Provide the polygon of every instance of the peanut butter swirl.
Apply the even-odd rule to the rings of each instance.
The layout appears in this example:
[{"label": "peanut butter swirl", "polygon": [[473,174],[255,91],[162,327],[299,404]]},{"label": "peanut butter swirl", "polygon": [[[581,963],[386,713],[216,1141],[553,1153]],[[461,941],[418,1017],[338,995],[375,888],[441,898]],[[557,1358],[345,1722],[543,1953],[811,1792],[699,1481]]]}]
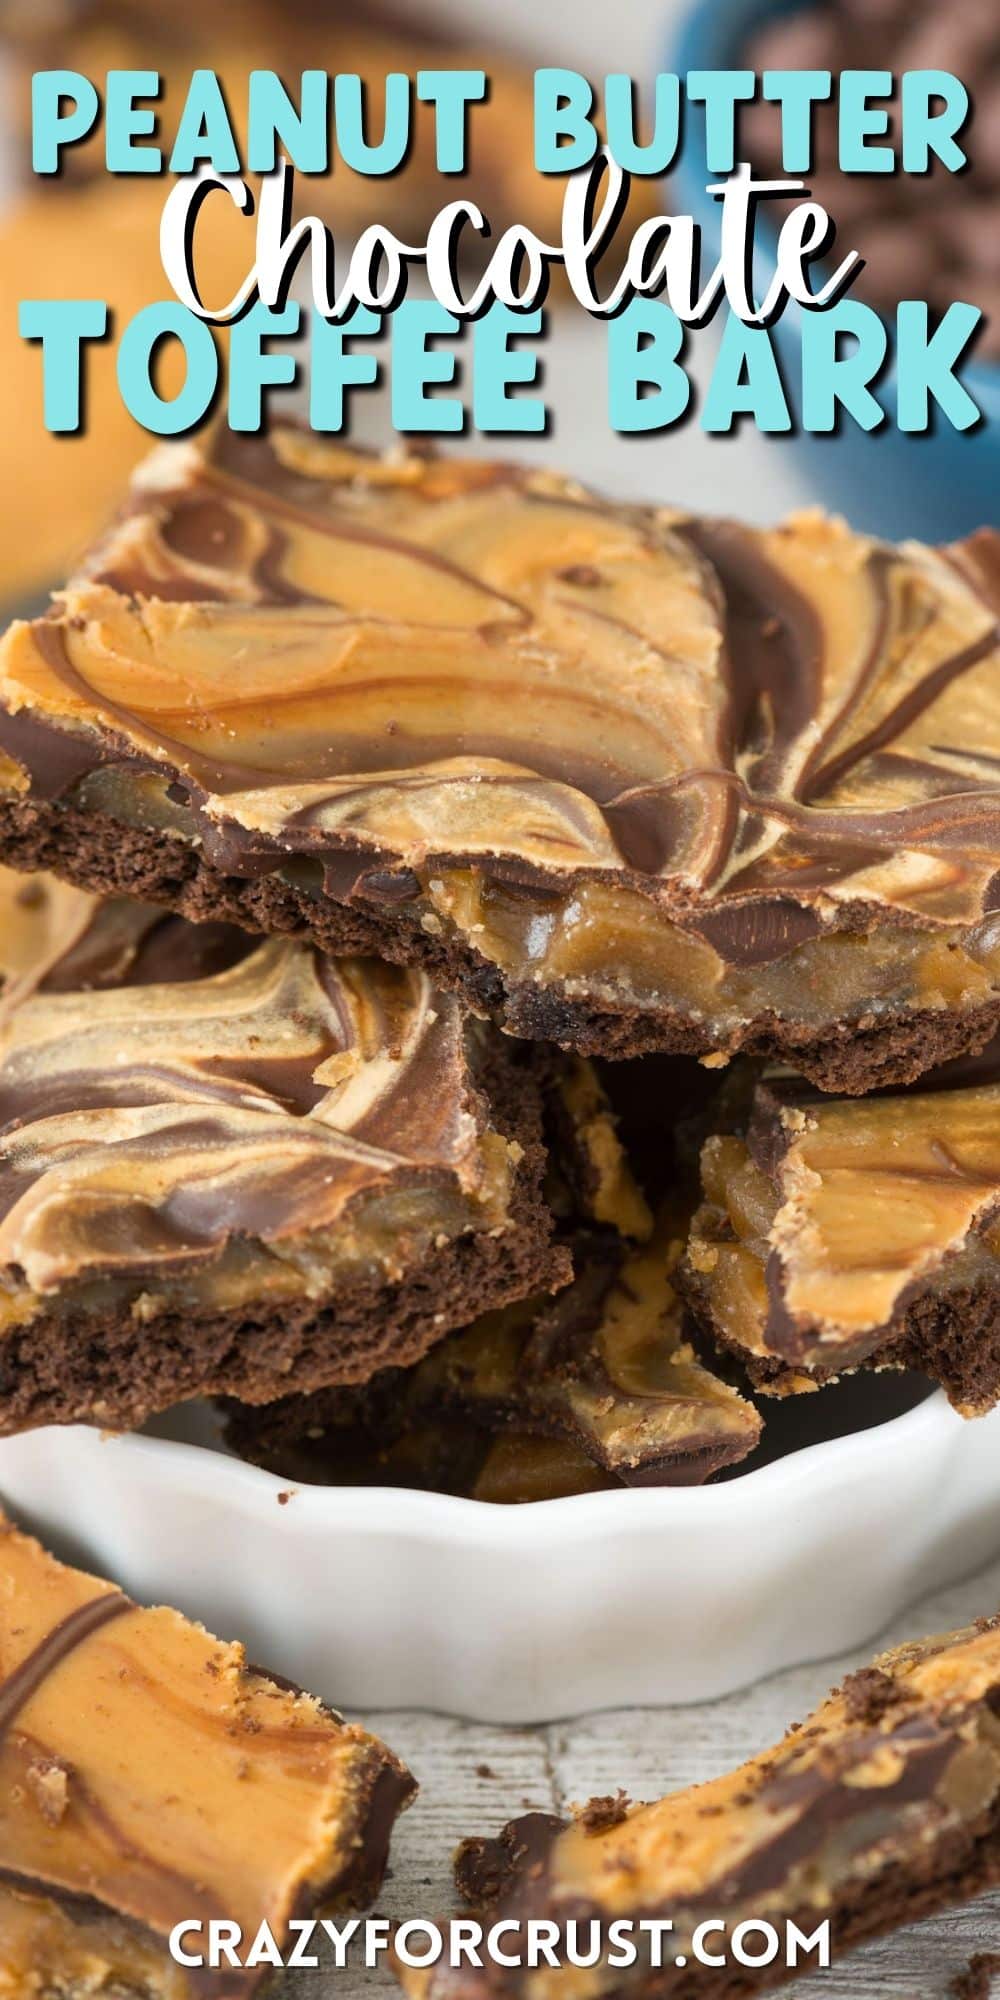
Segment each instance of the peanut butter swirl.
[{"label": "peanut butter swirl", "polygon": [[851,1101],[818,1100],[800,1085],[778,1079],[760,1086],[747,1137],[718,1136],[708,1140],[701,1159],[705,1201],[695,1217],[680,1278],[686,1294],[721,1339],[749,1357],[756,1381],[779,1392],[806,1387],[867,1361],[916,1366],[940,1380],[966,1415],[991,1407],[1000,1393],[1000,1355],[996,1331],[1000,1306],[1000,1043],[973,1063],[953,1065],[911,1091]]},{"label": "peanut butter swirl", "polygon": [[554,989],[612,1011],[674,1009],[710,1044],[735,1046],[765,1014],[815,1028],[866,1009],[972,1008],[997,999],[1000,730],[997,537],[989,532],[952,551],[883,546],[813,512],[766,531],[605,503],[561,476],[491,463],[397,455],[380,461],[282,426],[266,441],[218,435],[209,450],[162,448],[145,463],[123,519],[46,619],[12,627],[0,652],[0,735],[10,799],[46,799],[173,834],[229,874],[297,881],[310,865],[327,898],[378,913],[404,956],[459,948],[506,983]]},{"label": "peanut butter swirl", "polygon": [[210,1991],[221,2000],[253,1994],[267,1970],[220,1973],[199,1988],[172,1963],[166,1947],[171,1928],[183,1919],[230,1918],[252,1936],[266,1919],[279,1939],[288,1939],[290,1919],[306,1909],[358,1907],[375,1893],[382,1878],[393,1820],[414,1789],[408,1773],[376,1738],[343,1723],[311,1696],[277,1684],[247,1664],[241,1646],[222,1643],[169,1609],[141,1610],[107,1583],[62,1566],[0,1518],[0,1995],[16,2000],[36,1991],[119,1991],[179,2000],[186,1992]]},{"label": "peanut butter swirl", "polygon": [[[539,1813],[513,1822],[495,1839],[469,1840],[459,1852],[455,1869],[461,1893],[492,1922],[548,1920],[563,1930],[573,1917],[581,1950],[587,1947],[589,1919],[606,1927],[617,1919],[667,1918],[673,1923],[658,1972],[651,1968],[648,1942],[634,1933],[639,1962],[628,1970],[609,1962],[610,1938],[596,1964],[503,1968],[487,1960],[480,1968],[397,1969],[412,2000],[469,2000],[492,1992],[523,1995],[529,2000],[606,2000],[635,1991],[647,1996],[730,1991],[735,1961],[726,1949],[741,1920],[799,1923],[810,1934],[819,1920],[830,1919],[832,1951],[974,1893],[1000,1876],[1000,1730],[994,1710],[1000,1682],[1000,1629],[993,1618],[968,1629],[889,1652],[852,1677],[781,1743],[724,1776],[644,1805],[630,1806],[624,1798],[595,1800],[569,1824]],[[674,1961],[690,1964],[695,1927],[706,1918],[716,1923],[706,1947],[717,1955],[718,1973],[699,1965],[693,1982]]]},{"label": "peanut butter swirl", "polygon": [[288,940],[256,940],[224,924],[195,925],[123,898],[104,903],[53,883],[4,871],[0,878],[0,967],[9,977],[0,1005],[0,1326],[20,1324],[62,1291],[89,1281],[129,1285],[138,1311],[154,1319],[164,1286],[195,1282],[222,1306],[249,1298],[320,1296],[340,1268],[369,1263],[396,1276],[431,1243],[473,1228],[502,1229],[519,1149],[496,1132],[477,1078],[477,1051],[455,1000],[435,995],[423,974],[359,960],[334,961]]}]

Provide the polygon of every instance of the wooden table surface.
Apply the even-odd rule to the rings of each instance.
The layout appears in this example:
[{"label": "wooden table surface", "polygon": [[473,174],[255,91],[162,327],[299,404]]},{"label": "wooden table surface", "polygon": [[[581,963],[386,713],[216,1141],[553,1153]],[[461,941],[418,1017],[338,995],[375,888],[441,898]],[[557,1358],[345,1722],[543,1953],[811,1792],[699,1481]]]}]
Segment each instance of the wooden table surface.
[{"label": "wooden table surface", "polygon": [[[779,1738],[788,1723],[802,1718],[840,1676],[869,1659],[874,1648],[821,1664],[788,1671],[727,1700],[679,1709],[616,1711],[541,1728],[498,1728],[406,1711],[362,1717],[406,1759],[421,1783],[419,1798],[398,1825],[391,1870],[377,1912],[394,1919],[438,1916],[454,1908],[450,1887],[450,1855],[461,1835],[494,1831],[507,1819],[529,1808],[563,1812],[570,1803],[623,1788],[638,1801],[715,1775]],[[856,1953],[831,1969],[786,1989],[792,2000],[821,1991],[825,2000],[871,2000],[878,1994],[897,2000],[935,2000],[975,1951],[1000,1949],[1000,1891],[959,1912],[947,1914]],[[1000,1561],[978,1577],[927,1599],[886,1630],[885,1644],[960,1625],[1000,1607]],[[398,1990],[387,1971],[358,1968],[343,1972],[287,1974],[279,1988],[280,2000],[349,2000]]]}]

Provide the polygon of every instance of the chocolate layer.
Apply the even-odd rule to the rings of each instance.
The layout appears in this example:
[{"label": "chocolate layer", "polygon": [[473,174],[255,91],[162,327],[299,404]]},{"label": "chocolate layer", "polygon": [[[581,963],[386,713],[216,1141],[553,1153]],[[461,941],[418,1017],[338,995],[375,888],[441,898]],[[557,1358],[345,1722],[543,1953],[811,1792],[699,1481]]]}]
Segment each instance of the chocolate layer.
[{"label": "chocolate layer", "polygon": [[677,1281],[714,1337],[741,1354],[756,1385],[779,1394],[810,1387],[862,1365],[914,1367],[940,1382],[963,1415],[980,1414],[1000,1398],[1000,1043],[972,1062],[953,1065],[906,1092],[850,1101],[822,1100],[798,1083],[780,1078],[760,1084],[746,1135],[709,1138],[701,1159],[705,1200],[695,1216]]},{"label": "chocolate layer", "polygon": [[[1000,1622],[993,1618],[959,1633],[899,1648],[852,1678],[783,1742],[721,1778],[645,1805],[598,1800],[568,1824],[538,1813],[512,1823],[496,1838],[465,1842],[455,1865],[460,1892],[490,1921],[525,1925],[532,1919],[577,1926],[578,1949],[586,1951],[591,1921],[603,1926],[603,1957],[589,1967],[561,1964],[559,1969],[485,1965],[398,1972],[413,2000],[467,2000],[489,1993],[611,2000],[613,1995],[736,1996],[795,1976],[780,1960],[754,1968],[737,1962],[728,1947],[741,1921],[796,1924],[809,1935],[828,1919],[833,1953],[940,1907],[961,1901],[1000,1879]],[[672,1921],[661,1970],[652,1969],[648,1937],[632,1932],[640,1963],[626,1971],[608,1962],[610,1923],[658,1918]],[[695,1928],[706,1919],[714,1925],[705,1946],[723,1965],[695,1963]],[[505,1951],[525,1951],[525,1930],[505,1937]],[[746,1949],[758,1952],[764,1940],[751,1928]]]},{"label": "chocolate layer", "polygon": [[[672,1218],[664,1216],[650,1242],[632,1247],[612,1231],[578,1231],[572,1242],[574,1282],[553,1301],[537,1299],[490,1314],[442,1343],[411,1371],[389,1370],[361,1391],[288,1398],[261,1411],[230,1410],[228,1438],[236,1450],[284,1476],[315,1482],[413,1484],[502,1500],[538,1499],[593,1487],[595,1469],[608,1485],[693,1485],[746,1456],[758,1443],[762,1426],[755,1409],[696,1359],[685,1336],[684,1314],[669,1277],[682,1245]],[[563,1448],[532,1451],[535,1438]]]},{"label": "chocolate layer", "polygon": [[290,1920],[319,1908],[346,1909],[368,1904],[382,1882],[393,1821],[415,1790],[410,1774],[377,1739],[342,1721],[318,1702],[247,1665],[241,1646],[221,1643],[171,1610],[141,1610],[108,1584],[61,1565],[0,1518],[0,1991],[7,1995],[120,1993],[161,2000],[197,1993],[220,2000],[255,1993],[268,1969],[186,1975],[168,1954],[168,1935],[182,1919],[235,1921],[251,1940],[266,1917],[280,1942],[291,1946]]},{"label": "chocolate layer", "polygon": [[215,1390],[264,1401],[289,1387],[362,1380],[390,1360],[413,1360],[473,1310],[560,1281],[568,1261],[547,1243],[550,1222],[537,1191],[543,1164],[534,1081],[451,998],[435,995],[424,976],[369,961],[333,961],[288,940],[259,941],[223,924],[198,926],[124,899],[106,902],[5,872],[0,894],[11,921],[0,926],[10,978],[0,1003],[0,1430],[82,1417],[130,1424],[186,1395]]},{"label": "chocolate layer", "polygon": [[767,532],[606,505],[559,476],[488,464],[398,456],[378,462],[284,426],[265,441],[218,434],[207,454],[171,447],[148,460],[123,520],[49,618],[12,628],[0,653],[0,845],[19,866],[46,855],[62,874],[104,887],[122,879],[192,915],[216,914],[273,931],[302,928],[328,949],[362,940],[394,959],[424,964],[516,1032],[621,1054],[659,1047],[706,1052],[752,1046],[788,1051],[821,1081],[863,1090],[985,1040],[1000,1008],[998,648],[989,584],[995,537],[949,552],[884,548],[812,513]]}]

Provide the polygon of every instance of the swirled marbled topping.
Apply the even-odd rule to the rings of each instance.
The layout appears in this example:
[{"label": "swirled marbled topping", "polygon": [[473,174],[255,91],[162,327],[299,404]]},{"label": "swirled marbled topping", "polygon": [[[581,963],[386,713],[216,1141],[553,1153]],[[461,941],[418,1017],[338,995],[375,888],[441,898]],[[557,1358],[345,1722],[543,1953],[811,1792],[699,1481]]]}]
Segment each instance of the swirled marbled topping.
[{"label": "swirled marbled topping", "polygon": [[472,1227],[501,1228],[518,1149],[495,1132],[477,1079],[475,1038],[454,999],[437,997],[424,976],[371,961],[333,960],[289,940],[256,940],[228,925],[195,925],[124,898],[102,902],[50,881],[3,872],[0,882],[0,969],[10,974],[0,1001],[0,1255],[8,1310],[16,1319],[67,1284],[89,1278],[157,1282],[204,1266],[220,1303],[244,1289],[317,1293],[341,1263],[368,1259],[397,1276],[422,1245]]},{"label": "swirled marbled topping", "polygon": [[[266,1918],[282,1941],[292,1939],[291,1919],[322,1904],[356,1907],[378,1892],[393,1822],[414,1789],[410,1775],[377,1738],[343,1722],[317,1701],[247,1665],[241,1645],[222,1643],[169,1609],[141,1610],[110,1584],[59,1564],[0,1518],[0,1995],[133,1993],[175,2000],[194,1989],[167,1951],[171,1929],[185,1919],[231,1918],[252,1938]],[[264,1968],[211,1979],[219,1997],[252,1994],[265,1976]]]},{"label": "swirled marbled topping", "polygon": [[988,532],[953,550],[883,546],[813,512],[768,531],[605,503],[558,475],[491,463],[397,456],[377,461],[287,427],[263,441],[219,435],[205,455],[188,446],[157,451],[143,468],[126,515],[48,618],[12,628],[0,654],[0,734],[9,798],[46,799],[176,834],[235,876],[311,868],[328,896],[391,914],[402,940],[455,939],[509,981],[553,985],[611,1008],[671,1006],[704,1025],[705,1042],[735,1045],[746,1023],[767,1013],[815,1025],[882,1006],[955,1007],[996,1000],[1000,973],[1000,685],[998,537]]},{"label": "swirled marbled topping", "polygon": [[686,1293],[718,1338],[743,1354],[758,1385],[778,1393],[806,1389],[864,1363],[918,1367],[941,1383],[965,1415],[991,1408],[1000,1391],[1000,1044],[996,1042],[974,1062],[951,1064],[910,1091],[855,1100],[820,1099],[792,1079],[761,1083],[746,1136],[710,1137],[702,1154],[703,1205],[694,1217],[680,1279]]}]

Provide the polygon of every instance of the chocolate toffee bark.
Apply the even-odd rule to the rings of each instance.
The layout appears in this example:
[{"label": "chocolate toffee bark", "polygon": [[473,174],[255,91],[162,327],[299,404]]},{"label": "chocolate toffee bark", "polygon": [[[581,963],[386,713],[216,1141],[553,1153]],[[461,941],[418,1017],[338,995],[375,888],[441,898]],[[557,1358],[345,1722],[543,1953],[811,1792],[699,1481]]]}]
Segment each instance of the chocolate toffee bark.
[{"label": "chocolate toffee bark", "polygon": [[631,1247],[614,1231],[579,1231],[573,1243],[574,1283],[554,1300],[539,1298],[492,1313],[442,1343],[413,1369],[387,1371],[364,1389],[288,1398],[263,1410],[230,1409],[227,1428],[233,1448],[289,1478],[312,1481],[414,1484],[492,1499],[546,1498],[598,1485],[695,1484],[748,1455],[760,1439],[761,1421],[752,1406],[698,1362],[685,1336],[684,1313],[669,1276],[682,1242],[665,1218],[649,1242]]},{"label": "chocolate toffee bark", "polygon": [[77,1418],[124,1426],[193,1393],[235,1393],[251,1402],[326,1383],[361,1381],[391,1362],[411,1362],[472,1313],[565,1281],[569,1258],[550,1242],[551,1219],[539,1192],[544,1162],[536,1087],[499,1038],[431,988],[423,974],[364,960],[333,961],[289,939],[259,940],[224,924],[197,925],[125,899],[104,901],[5,870],[0,877],[0,961],[7,952],[9,979],[0,1002],[0,1432]]},{"label": "chocolate toffee bark", "polygon": [[882,547],[815,513],[768,532],[603,503],[555,473],[401,455],[377,461],[285,426],[263,441],[219,433],[205,455],[188,446],[160,449],[144,466],[122,521],[46,618],[12,628],[0,650],[0,853],[20,867],[48,866],[89,887],[136,890],[184,911],[421,965],[516,1034],[606,1053],[777,1051],[828,1088],[860,1092],[984,1043],[1000,1015],[1000,664],[996,620],[999,537],[989,532],[952,551]]},{"label": "chocolate toffee bark", "polygon": [[[901,1647],[853,1676],[780,1744],[725,1776],[635,1808],[622,1797],[594,1801],[569,1824],[538,1812],[510,1823],[496,1839],[469,1840],[458,1852],[456,1871],[460,1893],[489,1921],[577,1923],[578,1950],[587,1951],[591,1921],[607,1928],[614,1920],[670,1919],[662,1971],[650,1967],[648,1939],[634,1931],[640,1962],[629,1971],[610,1966],[506,1969],[488,1959],[481,1968],[398,1970],[405,1989],[417,2000],[472,2000],[492,1992],[568,2000],[610,2000],[633,1993],[682,2000],[745,1994],[796,1976],[782,1965],[784,1924],[795,1923],[809,1935],[829,1919],[833,1954],[975,1894],[1000,1880],[1000,1631],[994,1618],[957,1633]],[[745,1919],[773,1924],[783,1939],[778,1961],[768,1967],[696,1965],[691,1951],[698,1924],[715,1920],[704,1948],[725,1961],[728,1942]],[[516,1956],[519,1936],[508,1934],[502,1948]],[[746,1949],[761,1952],[763,1939],[754,1929]]]},{"label": "chocolate toffee bark", "polygon": [[703,1204],[695,1216],[678,1280],[685,1295],[717,1340],[740,1355],[755,1386],[779,1394],[808,1388],[862,1365],[916,1368],[940,1383],[963,1415],[981,1414],[1000,1399],[1000,1040],[978,1057],[950,1065],[907,1091],[845,1101],[820,1098],[796,1080],[777,1078],[760,1083],[746,1134],[709,1138],[702,1153]]},{"label": "chocolate toffee bark", "polygon": [[181,1920],[237,1922],[250,1943],[266,1918],[280,1944],[291,1947],[293,1917],[367,1906],[382,1884],[393,1822],[416,1788],[407,1770],[378,1739],[344,1722],[317,1700],[247,1664],[242,1646],[220,1642],[170,1609],[141,1610],[109,1583],[61,1565],[0,1517],[0,1997],[109,1995],[129,2000],[178,2000],[194,1992],[227,2000],[257,1992],[268,1971],[185,1973],[168,1954],[169,1933]]},{"label": "chocolate toffee bark", "polygon": [[596,1067],[584,1058],[565,1057],[550,1064],[543,1097],[550,1156],[544,1192],[573,1260],[574,1282],[553,1301],[541,1295],[482,1316],[409,1370],[387,1369],[359,1390],[338,1389],[288,1397],[257,1410],[232,1402],[226,1409],[227,1438],[236,1451],[284,1477],[311,1483],[405,1485],[500,1503],[517,1503],[636,1484],[694,1484],[746,1456],[758,1443],[762,1427],[755,1409],[695,1359],[672,1275],[686,1239],[686,1215],[665,1203],[654,1223]]}]

